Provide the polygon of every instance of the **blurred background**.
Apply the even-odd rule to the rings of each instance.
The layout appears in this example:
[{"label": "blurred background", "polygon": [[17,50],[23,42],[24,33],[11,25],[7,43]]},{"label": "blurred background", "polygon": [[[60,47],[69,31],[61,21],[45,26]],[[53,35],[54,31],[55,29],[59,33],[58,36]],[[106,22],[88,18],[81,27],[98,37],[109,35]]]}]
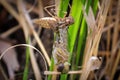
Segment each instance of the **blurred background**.
[{"label": "blurred background", "polygon": [[[48,69],[49,67],[49,59],[51,59],[53,47],[54,39],[54,32],[50,29],[43,28],[33,23],[32,20],[37,19],[39,19],[45,17],[52,17],[43,9],[47,6],[54,5],[56,6],[49,9],[48,10],[55,16],[59,10],[59,4],[60,6],[62,0],[23,0],[22,3],[17,0],[0,0],[0,55],[8,48],[14,45],[19,44],[24,44],[28,43],[33,46],[35,47],[43,53],[44,52],[48,54],[47,67]],[[120,80],[120,0],[111,0],[109,5],[108,7],[107,14],[105,20],[104,22],[103,20],[103,26],[101,34],[100,41],[98,41],[98,51],[96,56],[98,57],[102,57],[102,63],[99,69],[91,72],[91,74],[88,74],[87,80]],[[44,74],[45,69],[46,71],[46,66],[45,62],[43,58],[37,51],[33,50],[35,60],[32,60],[37,63],[37,68],[32,65],[36,65],[32,62],[31,54],[27,55],[26,47],[24,46],[20,46],[11,49],[4,55],[0,61],[0,80],[9,80],[7,79],[14,80],[41,80],[45,80],[46,76]],[[76,70],[73,66],[80,66],[82,65],[80,64],[84,64],[84,60],[83,61],[83,63],[79,62],[80,63],[78,64],[72,64],[74,63],[73,59],[77,59],[74,57],[77,55],[73,55],[71,62],[71,68],[69,69],[73,71]],[[101,2],[105,0],[93,0],[93,2],[97,1],[98,9],[96,12],[95,18],[97,18],[97,14],[99,13],[99,9],[103,8],[105,7],[99,7],[103,4]],[[78,75],[74,75],[70,76],[70,74],[66,79],[64,78],[63,80],[80,80],[80,76]],[[74,47],[74,51],[71,53],[77,53],[78,46],[79,42],[76,42],[80,40],[79,39],[78,37],[74,40],[76,40]],[[37,33],[37,38],[38,36],[42,44],[41,45],[45,47],[43,51],[40,45],[39,40],[36,40],[35,34],[33,33]],[[76,5],[74,0],[68,0],[71,7],[72,7]],[[69,5],[67,11],[69,15],[70,10],[72,14],[74,8],[70,8]],[[37,77],[37,72],[35,72],[35,69],[38,69],[38,71],[41,76]],[[25,68],[27,65],[27,72],[26,74],[25,72]],[[84,56],[83,58],[79,58],[79,61],[84,58],[85,58]],[[49,78],[48,80],[53,80],[53,78]],[[30,56],[27,61],[26,57]],[[25,73],[27,76],[27,78],[22,78],[25,77]],[[81,32],[79,28],[78,33]],[[54,11],[50,10],[54,8]],[[82,53],[87,51],[80,51],[82,52]],[[86,50],[86,47],[84,47],[84,49]],[[30,39],[30,44],[29,41],[29,37]],[[80,69],[78,68],[77,68],[78,71]],[[88,0],[84,1],[88,2]],[[92,2],[91,5],[93,5]],[[83,16],[84,12],[82,15]]]}]

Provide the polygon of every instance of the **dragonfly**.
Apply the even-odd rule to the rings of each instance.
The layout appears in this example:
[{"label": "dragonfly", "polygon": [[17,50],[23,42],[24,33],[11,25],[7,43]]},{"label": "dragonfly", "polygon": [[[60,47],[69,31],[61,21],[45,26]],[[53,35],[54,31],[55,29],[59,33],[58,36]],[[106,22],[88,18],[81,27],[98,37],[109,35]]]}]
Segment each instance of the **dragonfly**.
[{"label": "dragonfly", "polygon": [[[68,63],[69,51],[68,53],[67,46],[67,32],[68,26],[73,24],[74,22],[74,20],[71,16],[62,18],[55,16],[51,16],[53,17],[45,17],[38,19],[33,20],[34,23],[39,25],[44,28],[51,29],[57,34],[56,40],[55,41],[53,45],[53,50],[52,52],[55,63],[57,67],[57,69],[58,71],[63,73],[67,73],[69,70],[70,63]],[[49,12],[48,13],[51,15]]]}]

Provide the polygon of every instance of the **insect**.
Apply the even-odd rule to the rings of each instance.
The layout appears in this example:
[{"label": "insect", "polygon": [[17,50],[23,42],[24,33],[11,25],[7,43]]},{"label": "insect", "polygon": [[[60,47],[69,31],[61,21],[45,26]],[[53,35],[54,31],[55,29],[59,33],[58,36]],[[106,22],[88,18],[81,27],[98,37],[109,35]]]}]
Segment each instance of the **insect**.
[{"label": "insect", "polygon": [[[69,52],[68,52],[66,47],[67,41],[66,37],[67,39],[67,37],[64,36],[67,35],[67,27],[75,22],[74,21],[74,20],[71,16],[62,18],[55,16],[55,17],[53,16],[51,17],[46,17],[38,19],[36,19],[33,21],[34,23],[39,25],[44,28],[51,29],[55,32],[57,33],[57,38],[53,45],[53,50],[52,52],[55,63],[57,67],[57,70],[63,73],[65,73],[69,71],[69,66],[70,64],[68,62]],[[51,15],[49,12],[47,13]],[[63,40],[64,39],[66,40]]]},{"label": "insect", "polygon": [[[43,9],[51,16],[53,17],[45,17],[38,19],[34,19],[33,21],[34,23],[39,25],[44,28],[52,29],[54,31],[58,31],[58,29],[64,28],[74,23],[74,20],[71,16],[62,18],[56,16],[56,13],[55,16],[51,15],[53,14],[49,12],[48,9],[49,8],[56,6],[54,5],[50,5],[52,6],[48,6]],[[53,12],[53,9],[52,10]]]},{"label": "insect", "polygon": [[54,31],[58,31],[58,29],[65,28],[65,27],[70,25],[74,23],[74,21],[72,17],[70,17],[72,16],[63,18],[57,17],[46,17],[38,19],[36,19],[35,18],[34,23],[39,25],[44,28],[52,29]]}]

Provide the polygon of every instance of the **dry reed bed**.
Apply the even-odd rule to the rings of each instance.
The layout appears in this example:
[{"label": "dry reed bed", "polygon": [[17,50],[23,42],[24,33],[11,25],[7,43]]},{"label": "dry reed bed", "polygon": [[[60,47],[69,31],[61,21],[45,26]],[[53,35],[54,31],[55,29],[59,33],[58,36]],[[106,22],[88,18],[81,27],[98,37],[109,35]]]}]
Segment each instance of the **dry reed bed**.
[{"label": "dry reed bed", "polygon": [[[101,73],[97,76],[99,76],[99,80],[105,75],[107,77],[111,80],[113,80],[114,77],[117,70],[119,66],[120,60],[120,22],[120,0],[114,0],[116,1],[111,0],[111,3],[110,0],[102,0],[102,2],[100,6],[99,7],[98,14],[95,21],[95,19],[92,13],[88,13],[93,16],[90,17],[85,15],[87,22],[88,25],[93,32],[88,34],[87,39],[85,50],[85,53],[83,66],[87,65],[87,63],[88,59],[92,56],[99,56],[97,55],[104,57],[102,56],[106,57],[106,62],[105,66],[101,71]],[[32,35],[33,35],[35,39],[33,42],[38,44],[42,52],[46,59],[49,66],[50,66],[50,59],[42,43],[42,42],[34,28],[32,21],[28,12],[26,9],[32,6],[28,4],[24,4],[22,0],[17,0],[15,3],[18,9],[18,13],[14,10],[10,4],[5,0],[0,0],[0,2],[6,9],[19,23],[14,29],[10,29],[9,31],[2,34],[0,35],[3,37],[8,36],[15,31],[20,28],[22,28],[25,36],[26,41],[29,40],[29,44],[32,45],[31,36]],[[41,75],[39,71],[38,65],[33,54],[33,51],[34,50],[30,49],[30,55],[31,61],[35,76],[36,80],[42,80],[42,79]],[[90,69],[86,69],[86,67],[82,67],[82,73],[81,70],[75,73],[80,73],[81,75],[80,80],[85,80],[89,77],[92,79],[94,74],[89,76],[90,73]],[[44,17],[43,8],[41,0],[38,1],[39,6],[37,8],[35,7],[32,11],[39,15],[40,17]],[[106,38],[105,50],[103,51],[98,51],[99,44],[100,40],[102,41],[101,37],[103,33],[104,36],[104,33]],[[61,74],[59,73],[50,73],[53,74]],[[93,19],[91,23],[90,22],[91,18]],[[73,74],[72,72],[69,73]],[[108,16],[107,14],[108,11]],[[104,26],[105,24],[105,28]],[[89,30],[88,32],[90,32]],[[112,45],[111,43],[112,41]],[[40,31],[39,32],[40,34]]]}]

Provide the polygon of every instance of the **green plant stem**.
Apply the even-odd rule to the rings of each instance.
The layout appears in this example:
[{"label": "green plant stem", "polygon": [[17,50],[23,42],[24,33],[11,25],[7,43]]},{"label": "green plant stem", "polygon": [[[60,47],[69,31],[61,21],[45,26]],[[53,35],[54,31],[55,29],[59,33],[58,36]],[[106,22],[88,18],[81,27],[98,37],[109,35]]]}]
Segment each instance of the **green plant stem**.
[{"label": "green plant stem", "polygon": [[[54,60],[52,56],[51,61],[51,65],[49,70],[52,71],[53,71],[54,67]],[[52,76],[53,75],[49,75],[47,80],[51,80]]]},{"label": "green plant stem", "polygon": [[[83,60],[82,59],[84,53],[84,49],[86,41],[87,33],[87,25],[84,17],[83,17],[80,30],[79,35],[78,41],[78,45],[76,55],[77,53],[76,62],[77,67],[79,63],[81,67],[82,63]],[[86,10],[85,8],[86,12],[87,13],[88,13],[90,5],[92,1],[93,0],[88,0],[88,2],[87,0],[85,4],[82,5],[86,5],[85,6]]]},{"label": "green plant stem", "polygon": [[96,15],[96,14],[98,7],[98,0],[94,0],[93,6],[92,7],[94,15]]},{"label": "green plant stem", "polygon": [[[26,47],[26,60],[24,72],[23,76],[23,80],[27,80],[28,78],[28,74],[30,61],[30,53],[29,55],[30,52],[29,47]],[[27,41],[27,43],[28,43],[28,42]]]}]

